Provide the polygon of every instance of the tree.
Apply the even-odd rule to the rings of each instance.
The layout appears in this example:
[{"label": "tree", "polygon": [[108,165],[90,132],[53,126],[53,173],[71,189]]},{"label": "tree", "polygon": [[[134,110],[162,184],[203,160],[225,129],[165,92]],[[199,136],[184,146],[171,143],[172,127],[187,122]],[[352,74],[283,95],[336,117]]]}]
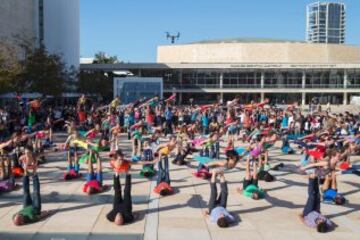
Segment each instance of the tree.
[{"label": "tree", "polygon": [[0,93],[4,93],[8,92],[13,91],[13,79],[20,73],[21,69],[21,67],[17,59],[16,53],[15,49],[11,47],[3,42],[0,42]]},{"label": "tree", "polygon": [[44,47],[39,47],[29,54],[23,62],[24,69],[22,73],[18,76],[16,88],[21,91],[32,92],[36,92],[40,93],[44,95],[51,95],[56,96],[60,95],[63,91],[65,87],[65,83],[68,77],[68,72],[65,65],[58,54],[49,54]]},{"label": "tree", "polygon": [[112,98],[113,89],[113,85],[112,76],[105,76],[104,72],[102,71],[81,71],[79,75],[78,87],[78,91],[84,93],[103,97],[104,98]]},{"label": "tree", "polygon": [[105,52],[99,51],[99,52],[95,54],[95,57],[93,61],[93,64],[114,64],[119,63],[117,56],[108,56]]}]

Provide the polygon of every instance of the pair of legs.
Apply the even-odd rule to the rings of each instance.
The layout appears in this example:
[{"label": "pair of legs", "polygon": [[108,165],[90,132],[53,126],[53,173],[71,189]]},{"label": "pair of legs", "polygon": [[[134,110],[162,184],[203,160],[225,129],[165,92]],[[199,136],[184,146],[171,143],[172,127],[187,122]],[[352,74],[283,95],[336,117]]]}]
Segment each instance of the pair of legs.
[{"label": "pair of legs", "polygon": [[134,138],[132,142],[132,150],[133,148],[132,155],[135,156],[140,156],[141,154],[141,140],[137,138]]},{"label": "pair of legs", "polygon": [[31,198],[29,186],[30,184],[29,176],[24,176],[23,179],[23,208],[30,206],[34,206],[33,207],[37,214],[40,214],[41,210],[41,203],[40,188],[40,184],[39,180],[38,175],[35,175],[31,178],[33,178],[33,193],[32,198]]},{"label": "pair of legs", "polygon": [[[67,153],[67,159],[68,165],[67,170],[70,171],[72,169],[74,169],[77,174],[79,171],[79,166],[78,159],[77,148],[75,147],[71,147]],[[72,156],[74,160],[72,162]]]},{"label": "pair of legs", "polygon": [[266,166],[268,166],[268,151],[266,150],[265,149],[264,153],[260,154],[258,158],[259,160],[258,168],[259,167],[261,169],[265,169]]},{"label": "pair of legs", "polygon": [[[209,147],[203,147],[205,148],[201,149],[200,154],[200,156],[205,157],[210,157],[210,152]],[[210,170],[204,165],[200,163],[199,164],[197,170],[198,172],[203,169],[207,170],[208,171]]]},{"label": "pair of legs", "polygon": [[248,157],[246,161],[246,165],[245,180],[248,181],[252,180],[257,182],[257,161],[256,163],[257,159],[256,158],[254,159],[253,157],[252,172],[251,174],[250,163],[250,157]]},{"label": "pair of legs", "polygon": [[215,143],[210,146],[209,157],[212,158],[219,159],[220,153],[220,145],[218,141],[215,142]]},{"label": "pair of legs", "polygon": [[165,136],[168,134],[172,134],[173,132],[172,126],[173,124],[172,125],[172,120],[166,120],[165,125]]},{"label": "pair of legs", "polygon": [[319,185],[318,178],[316,177],[311,177],[309,178],[308,189],[308,198],[305,206],[303,212],[303,217],[307,216],[310,212],[315,211],[320,213],[320,200]]},{"label": "pair of legs", "polygon": [[88,163],[88,169],[87,182],[91,181],[92,180],[97,180],[99,183],[101,187],[102,183],[102,167],[100,158],[98,154],[96,154],[97,163],[96,161],[97,167],[95,172],[94,170],[92,160],[93,151],[91,151],[89,156]]},{"label": "pair of legs", "polygon": [[111,142],[110,148],[110,152],[113,151],[117,151],[119,148],[119,134],[117,133],[115,134],[111,134],[111,138],[110,142]]},{"label": "pair of legs", "polygon": [[325,180],[322,187],[322,190],[325,191],[329,189],[337,190],[337,183],[335,171],[334,171],[330,174],[326,175]]},{"label": "pair of legs", "polygon": [[168,158],[167,156],[159,156],[161,160],[158,163],[158,171],[157,184],[160,184],[161,182],[165,182],[169,184],[170,185],[169,167],[169,163]]},{"label": "pair of legs", "polygon": [[132,215],[132,207],[131,186],[131,175],[127,173],[126,177],[124,193],[124,197],[122,197],[122,193],[120,179],[119,175],[114,175],[113,180],[114,190],[113,209],[107,214],[107,218],[111,221],[115,221],[116,215],[120,213],[125,221],[126,223],[126,220],[132,220],[133,216]]},{"label": "pair of legs", "polygon": [[4,156],[0,156],[0,191],[7,191],[12,190],[15,186],[15,178],[12,173],[11,164],[11,163],[10,159]]},{"label": "pair of legs", "polygon": [[10,178],[13,177],[11,173],[11,162],[9,158],[5,156],[0,156],[0,181],[5,180]]},{"label": "pair of legs", "polygon": [[228,190],[226,181],[223,173],[220,176],[220,185],[221,191],[219,197],[218,195],[216,183],[216,179],[217,175],[215,172],[212,175],[212,176],[210,184],[210,198],[208,206],[208,213],[210,214],[213,209],[218,206],[220,206],[224,208],[226,208],[227,202]]}]

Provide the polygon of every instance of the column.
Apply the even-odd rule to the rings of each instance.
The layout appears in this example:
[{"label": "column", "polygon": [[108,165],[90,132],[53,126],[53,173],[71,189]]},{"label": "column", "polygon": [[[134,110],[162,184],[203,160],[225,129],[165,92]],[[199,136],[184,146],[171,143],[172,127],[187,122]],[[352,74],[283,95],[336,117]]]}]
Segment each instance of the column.
[{"label": "column", "polygon": [[265,93],[263,92],[261,92],[261,100],[259,101],[264,102],[265,98],[264,94],[265,96]]},{"label": "column", "polygon": [[306,103],[306,93],[304,92],[302,92],[302,99],[301,103],[302,107],[304,107]]},{"label": "column", "polygon": [[223,89],[223,72],[220,73],[219,84],[219,88],[222,89]]},{"label": "column", "polygon": [[220,103],[224,104],[222,103],[224,103],[223,92],[220,92]]},{"label": "column", "polygon": [[[263,71],[261,71],[260,88],[263,89],[264,89],[265,76],[265,72]],[[264,92],[259,93],[261,94],[261,98],[260,100],[262,103],[265,99]],[[261,91],[263,91],[262,89]]]},{"label": "column", "polygon": [[347,92],[344,92],[343,99],[343,105],[347,105],[347,98],[348,96]]},{"label": "column", "polygon": [[177,94],[179,94],[179,103],[177,104],[181,105],[182,103],[182,93],[181,92]]},{"label": "column", "polygon": [[345,68],[344,72],[343,87],[345,90],[347,88],[347,84],[348,80],[347,70]]},{"label": "column", "polygon": [[220,102],[223,103],[224,103],[223,92],[222,93],[223,87],[223,72],[221,72],[220,75],[219,84],[219,88],[221,92],[220,93]]},{"label": "column", "polygon": [[178,86],[178,89],[182,89],[182,71],[180,68],[178,75],[179,82],[180,86]]},{"label": "column", "polygon": [[302,73],[302,89],[305,89],[306,83],[306,73],[305,69]]},{"label": "column", "polygon": [[[345,68],[344,72],[343,87],[344,89],[348,88],[347,87],[347,83],[348,79],[347,71]],[[343,104],[346,105],[348,104],[347,99],[348,95],[347,92],[344,92],[343,99]],[[345,90],[343,90],[345,91],[347,90]]]}]

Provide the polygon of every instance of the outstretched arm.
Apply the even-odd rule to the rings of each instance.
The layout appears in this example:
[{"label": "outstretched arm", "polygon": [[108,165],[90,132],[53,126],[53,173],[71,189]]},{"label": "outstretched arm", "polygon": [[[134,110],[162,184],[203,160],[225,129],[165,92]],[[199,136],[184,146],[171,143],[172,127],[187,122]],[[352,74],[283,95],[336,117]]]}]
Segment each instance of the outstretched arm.
[{"label": "outstretched arm", "polygon": [[309,164],[303,167],[302,166],[302,170],[305,170],[310,168],[319,167],[324,167],[328,165],[329,164],[325,161],[321,161],[321,162]]},{"label": "outstretched arm", "polygon": [[213,161],[211,162],[207,162],[209,163],[205,164],[205,166],[210,167],[224,167],[226,165],[226,161]]}]

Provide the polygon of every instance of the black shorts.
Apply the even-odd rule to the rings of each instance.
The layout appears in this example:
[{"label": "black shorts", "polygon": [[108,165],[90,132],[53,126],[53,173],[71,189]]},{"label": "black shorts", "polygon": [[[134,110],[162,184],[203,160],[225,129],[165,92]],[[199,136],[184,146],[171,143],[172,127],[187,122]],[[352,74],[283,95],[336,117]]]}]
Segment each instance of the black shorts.
[{"label": "black shorts", "polygon": [[248,186],[252,184],[256,186],[258,186],[258,179],[254,179],[252,178],[249,180],[244,179],[243,182],[243,189],[244,191],[247,187]]}]

